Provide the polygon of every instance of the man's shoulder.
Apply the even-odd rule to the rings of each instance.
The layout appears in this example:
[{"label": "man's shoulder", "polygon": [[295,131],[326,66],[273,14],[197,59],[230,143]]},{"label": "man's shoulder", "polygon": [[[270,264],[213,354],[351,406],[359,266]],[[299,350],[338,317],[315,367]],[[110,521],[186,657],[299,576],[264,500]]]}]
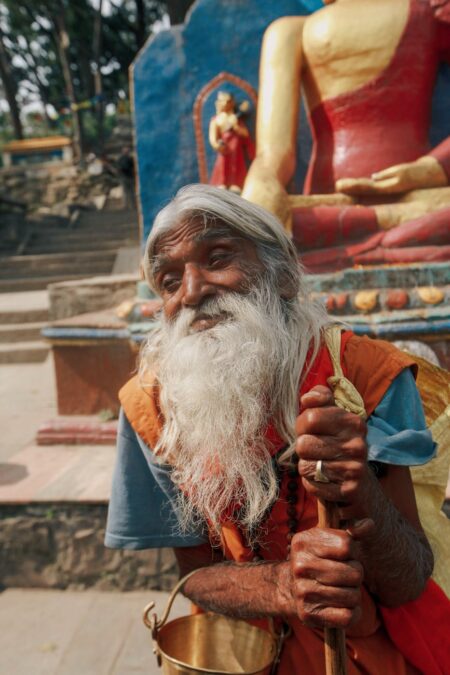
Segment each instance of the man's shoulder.
[{"label": "man's shoulder", "polygon": [[135,375],[123,386],[119,392],[119,399],[123,410],[132,427],[149,447],[155,447],[160,435],[162,426],[162,416],[159,405],[159,387],[156,379],[153,374],[143,380],[140,375]]},{"label": "man's shoulder", "polygon": [[415,376],[417,372],[417,366],[413,357],[403,352],[387,341],[370,338],[366,336],[353,335],[347,340],[343,356],[343,367],[349,380],[353,383],[364,399],[367,413],[371,414],[394,380],[404,369],[410,368]]},{"label": "man's shoulder", "polygon": [[385,340],[372,338],[366,335],[361,336],[352,333],[346,344],[344,355],[344,359],[348,361],[352,360],[361,359],[368,361],[370,356],[377,361],[381,359],[388,359],[389,363],[399,364],[405,367],[414,365],[415,361],[413,356],[402,351],[393,344]]}]

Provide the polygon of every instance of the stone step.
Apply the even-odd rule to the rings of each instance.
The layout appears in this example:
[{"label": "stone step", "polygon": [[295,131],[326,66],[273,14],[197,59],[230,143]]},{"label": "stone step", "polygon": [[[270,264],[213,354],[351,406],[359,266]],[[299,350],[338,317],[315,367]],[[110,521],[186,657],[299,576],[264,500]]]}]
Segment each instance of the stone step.
[{"label": "stone step", "polygon": [[71,235],[60,234],[54,235],[48,235],[45,233],[35,234],[29,241],[26,248],[27,256],[33,248],[57,244],[61,247],[62,251],[68,253],[72,250],[72,246],[80,243],[90,245],[94,242],[98,242],[99,245],[112,241],[117,241],[121,242],[127,239],[138,240],[138,235],[134,236],[128,231],[119,232],[107,231],[104,233],[95,232],[76,233]]},{"label": "stone step", "polygon": [[56,418],[49,420],[41,424],[37,432],[36,441],[38,445],[81,445],[85,444],[92,445],[110,445],[115,446],[117,433],[117,420],[106,421],[102,421],[98,415],[75,415],[63,416],[61,415]]},{"label": "stone step", "polygon": [[51,265],[47,267],[43,266],[28,269],[26,266],[20,267],[13,271],[0,271],[0,280],[3,281],[40,278],[44,275],[52,279],[50,284],[68,276],[90,276],[105,275],[111,273],[115,257],[109,260],[93,262],[83,261],[76,261]]},{"label": "stone step", "polygon": [[30,322],[47,322],[49,314],[49,300],[47,291],[39,290],[22,293],[3,293],[0,297],[0,324],[22,324]]},{"label": "stone step", "polygon": [[118,233],[123,232],[138,233],[138,227],[133,224],[128,223],[116,224],[111,224],[106,221],[101,225],[91,226],[90,224],[86,223],[70,228],[66,226],[50,225],[41,226],[40,224],[36,224],[33,228],[33,232],[34,236],[38,236],[42,234],[47,234],[53,236],[64,236],[73,237],[79,234],[88,235],[98,233],[104,234],[106,232]]},{"label": "stone step", "polygon": [[[22,309],[19,307],[16,309],[4,311],[0,308],[0,325],[18,324],[22,325],[29,322],[34,323],[38,322],[41,323],[48,321],[48,308]],[[0,298],[4,296],[0,296]]]},{"label": "stone step", "polygon": [[13,344],[0,344],[0,364],[25,363],[40,362],[45,360],[49,352],[49,345],[43,341],[32,341],[30,342],[16,342]]},{"label": "stone step", "polygon": [[45,322],[30,322],[26,323],[10,323],[6,325],[0,325],[0,343],[13,343],[31,341],[37,341],[41,340],[41,330],[46,325]]},{"label": "stone step", "polygon": [[138,230],[136,211],[112,210],[107,210],[103,209],[102,211],[81,211],[77,223],[77,227],[81,227],[87,225],[90,227],[101,227],[105,225],[111,226],[114,225],[122,225],[127,224],[131,227],[135,226]]},{"label": "stone step", "polygon": [[31,242],[27,250],[30,255],[34,255],[58,253],[65,253],[69,248],[71,252],[99,250],[104,251],[115,251],[124,246],[133,245],[139,242],[137,238],[127,237],[110,240],[100,236],[76,240],[69,242],[66,241],[55,241],[51,240],[38,242]]},{"label": "stone step", "polygon": [[21,271],[25,271],[24,276],[30,276],[36,271],[44,270],[50,273],[55,269],[61,269],[66,270],[74,266],[78,269],[104,267],[112,266],[116,255],[114,251],[91,251],[81,252],[75,256],[73,252],[67,253],[65,252],[57,253],[17,256],[11,256],[2,260],[0,266],[0,278],[7,278]]},{"label": "stone step", "polygon": [[94,274],[89,275],[85,273],[83,274],[72,274],[49,276],[45,276],[30,278],[0,279],[0,293],[12,293],[30,291],[45,290],[51,284],[63,281],[68,281],[84,279],[90,276],[97,276]]}]

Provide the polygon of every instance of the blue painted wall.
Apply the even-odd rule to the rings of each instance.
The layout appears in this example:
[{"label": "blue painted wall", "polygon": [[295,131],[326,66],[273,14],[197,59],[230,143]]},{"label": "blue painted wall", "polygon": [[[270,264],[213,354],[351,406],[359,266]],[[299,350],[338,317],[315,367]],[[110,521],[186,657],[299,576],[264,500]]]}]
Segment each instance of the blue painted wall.
[{"label": "blue painted wall", "polygon": [[[241,77],[256,89],[258,84],[258,68],[262,36],[267,26],[279,16],[306,14],[322,6],[321,0],[209,0],[198,0],[193,7],[184,26],[176,26],[151,38],[136,60],[132,71],[140,198],[146,237],[156,214],[181,186],[199,180],[192,112],[195,99],[201,88],[222,71]],[[212,103],[205,107],[205,119],[213,111]]]},{"label": "blue painted wall", "polygon": [[[221,72],[225,71],[242,78],[257,90],[260,49],[263,32],[272,21],[281,16],[307,14],[323,6],[322,0],[197,0],[190,13],[186,24],[160,33],[150,39],[135,61],[132,73],[140,197],[145,240],[156,214],[171,198],[180,187],[199,180],[193,119],[193,109],[195,98],[204,85]],[[434,101],[433,127],[430,135],[433,145],[450,133],[450,67],[444,67],[441,71]],[[302,113],[298,168],[295,189],[300,191],[310,153],[311,141],[304,114]],[[204,107],[204,136],[209,117],[214,113],[214,96],[210,97]],[[214,160],[214,153],[207,144],[209,170]],[[245,98],[237,92],[239,101]]]}]

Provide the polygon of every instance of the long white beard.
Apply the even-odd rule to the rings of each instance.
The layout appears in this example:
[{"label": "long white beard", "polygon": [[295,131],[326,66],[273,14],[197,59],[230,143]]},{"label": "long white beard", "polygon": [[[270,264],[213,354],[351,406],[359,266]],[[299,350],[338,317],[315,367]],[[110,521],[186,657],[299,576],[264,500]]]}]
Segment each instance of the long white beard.
[{"label": "long white beard", "polygon": [[[258,289],[246,296],[232,293],[206,301],[197,310],[183,309],[174,322],[163,321],[161,332],[144,349],[143,358],[158,363],[158,379],[161,387],[160,404],[166,422],[156,449],[160,459],[175,464],[172,478],[180,488],[179,509],[180,529],[187,530],[205,518],[217,533],[221,517],[231,505],[240,505],[237,518],[240,524],[250,530],[256,526],[277,495],[277,478],[265,434],[268,421],[280,415],[279,406],[290,407],[290,419],[295,420],[298,391],[298,379],[305,360],[307,345],[299,348],[302,321],[299,305],[293,310],[269,284],[262,283]],[[199,313],[213,316],[226,314],[226,318],[209,330],[192,333],[191,324]],[[305,332],[309,343],[310,331]]]}]

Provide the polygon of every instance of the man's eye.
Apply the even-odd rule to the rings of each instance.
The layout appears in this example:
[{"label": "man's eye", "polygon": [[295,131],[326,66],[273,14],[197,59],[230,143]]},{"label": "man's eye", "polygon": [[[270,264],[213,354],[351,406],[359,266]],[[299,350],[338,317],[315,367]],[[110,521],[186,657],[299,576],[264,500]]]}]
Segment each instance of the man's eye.
[{"label": "man's eye", "polygon": [[165,275],[160,282],[160,286],[161,290],[168,292],[174,292],[178,288],[181,280],[177,277]]},{"label": "man's eye", "polygon": [[210,266],[219,266],[220,264],[228,262],[232,256],[231,252],[226,250],[218,250],[211,253],[209,257],[209,262]]}]

